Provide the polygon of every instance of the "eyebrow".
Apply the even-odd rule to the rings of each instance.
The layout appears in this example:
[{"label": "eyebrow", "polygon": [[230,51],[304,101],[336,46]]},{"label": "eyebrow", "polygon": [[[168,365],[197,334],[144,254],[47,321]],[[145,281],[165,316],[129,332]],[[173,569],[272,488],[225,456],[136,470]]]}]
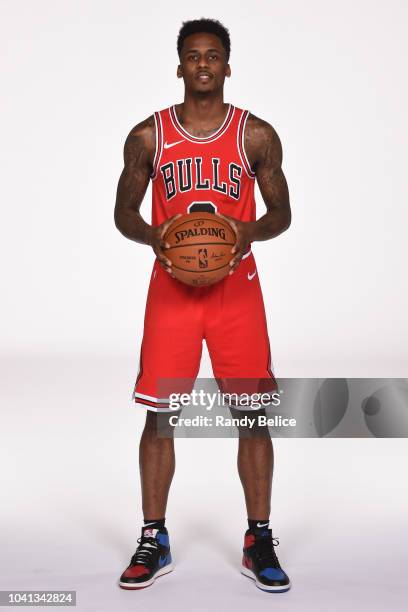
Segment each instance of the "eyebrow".
[{"label": "eyebrow", "polygon": [[[197,52],[201,51],[198,49],[189,49],[184,52],[186,53]],[[208,52],[220,52],[220,50],[215,48],[205,50]]]}]

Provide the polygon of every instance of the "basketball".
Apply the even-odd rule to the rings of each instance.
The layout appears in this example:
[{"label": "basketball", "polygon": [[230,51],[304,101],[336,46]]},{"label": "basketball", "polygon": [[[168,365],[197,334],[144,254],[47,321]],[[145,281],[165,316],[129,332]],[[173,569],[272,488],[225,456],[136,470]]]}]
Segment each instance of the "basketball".
[{"label": "basketball", "polygon": [[230,252],[236,240],[234,231],[228,221],[211,213],[203,212],[195,212],[181,216],[173,222],[167,230],[163,238],[171,247],[163,251],[172,263],[172,270],[177,280],[192,286],[209,286],[221,280],[228,275],[230,268],[229,264],[234,255]]}]

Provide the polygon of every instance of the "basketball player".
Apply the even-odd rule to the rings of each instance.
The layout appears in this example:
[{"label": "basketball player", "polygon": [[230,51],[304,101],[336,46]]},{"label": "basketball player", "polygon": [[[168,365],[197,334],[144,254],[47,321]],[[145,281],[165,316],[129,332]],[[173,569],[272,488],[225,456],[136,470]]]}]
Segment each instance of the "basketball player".
[{"label": "basketball player", "polygon": [[[231,75],[229,31],[218,20],[202,19],[183,23],[177,42],[179,60],[176,76],[184,81],[184,102],[155,113],[132,129],[124,146],[124,168],[118,184],[115,218],[116,226],[126,238],[152,247],[156,257],[149,285],[139,371],[133,396],[137,404],[148,410],[140,445],[140,466],[144,521],[139,545],[119,583],[122,588],[137,589],[151,585],[157,577],[173,570],[165,518],[168,494],[175,468],[174,439],[157,435],[157,420],[162,413],[169,412],[168,399],[161,397],[156,384],[159,378],[195,379],[199,370],[202,342],[206,340],[217,382],[245,378],[269,381],[269,391],[277,389],[271,366],[269,342],[262,295],[251,243],[275,238],[289,227],[291,218],[287,184],[281,168],[282,154],[280,140],[271,125],[246,111],[224,102],[224,80]],[[269,526],[271,488],[273,469],[273,447],[269,436],[239,438],[238,471],[244,490],[249,527],[245,534],[242,573],[254,579],[257,586],[265,591],[280,592],[290,589],[289,578],[280,565],[274,549],[278,543]],[[165,231],[177,215],[204,210],[223,215],[229,219],[236,233],[230,272],[223,280],[210,287],[190,287],[174,278],[163,238]],[[152,225],[141,217],[139,209],[150,180],[152,184]],[[254,195],[255,179],[268,211],[257,221]]]}]

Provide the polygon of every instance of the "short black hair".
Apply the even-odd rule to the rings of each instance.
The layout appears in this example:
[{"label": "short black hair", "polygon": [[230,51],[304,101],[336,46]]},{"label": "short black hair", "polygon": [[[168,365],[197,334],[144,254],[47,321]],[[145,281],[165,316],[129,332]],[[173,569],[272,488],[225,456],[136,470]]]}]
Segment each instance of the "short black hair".
[{"label": "short black hair", "polygon": [[225,50],[228,62],[229,61],[231,48],[230,35],[228,30],[220,21],[213,19],[202,18],[200,19],[187,21],[182,23],[182,27],[180,29],[177,40],[177,49],[179,57],[180,57],[183,44],[186,38],[192,34],[203,32],[213,34],[219,38]]}]

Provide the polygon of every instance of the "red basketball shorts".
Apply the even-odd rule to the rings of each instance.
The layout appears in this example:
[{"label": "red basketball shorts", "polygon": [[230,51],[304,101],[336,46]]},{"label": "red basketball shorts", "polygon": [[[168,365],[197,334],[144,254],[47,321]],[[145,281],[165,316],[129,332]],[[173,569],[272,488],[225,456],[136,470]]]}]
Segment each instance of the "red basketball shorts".
[{"label": "red basketball shorts", "polygon": [[182,392],[191,392],[199,370],[202,351],[202,341],[206,341],[214,375],[221,391],[234,391],[234,387],[243,393],[249,393],[243,387],[249,379],[255,382],[250,388],[260,390],[257,381],[261,381],[262,392],[273,392],[278,388],[271,368],[271,356],[263,298],[254,256],[250,250],[244,256],[235,272],[216,284],[208,287],[190,287],[173,278],[155,261],[152,272],[145,311],[144,332],[141,348],[139,371],[133,393],[134,402],[156,412],[165,412],[169,410],[168,392],[163,398],[161,380],[175,380],[174,392],[179,392],[180,379],[187,381]]}]

